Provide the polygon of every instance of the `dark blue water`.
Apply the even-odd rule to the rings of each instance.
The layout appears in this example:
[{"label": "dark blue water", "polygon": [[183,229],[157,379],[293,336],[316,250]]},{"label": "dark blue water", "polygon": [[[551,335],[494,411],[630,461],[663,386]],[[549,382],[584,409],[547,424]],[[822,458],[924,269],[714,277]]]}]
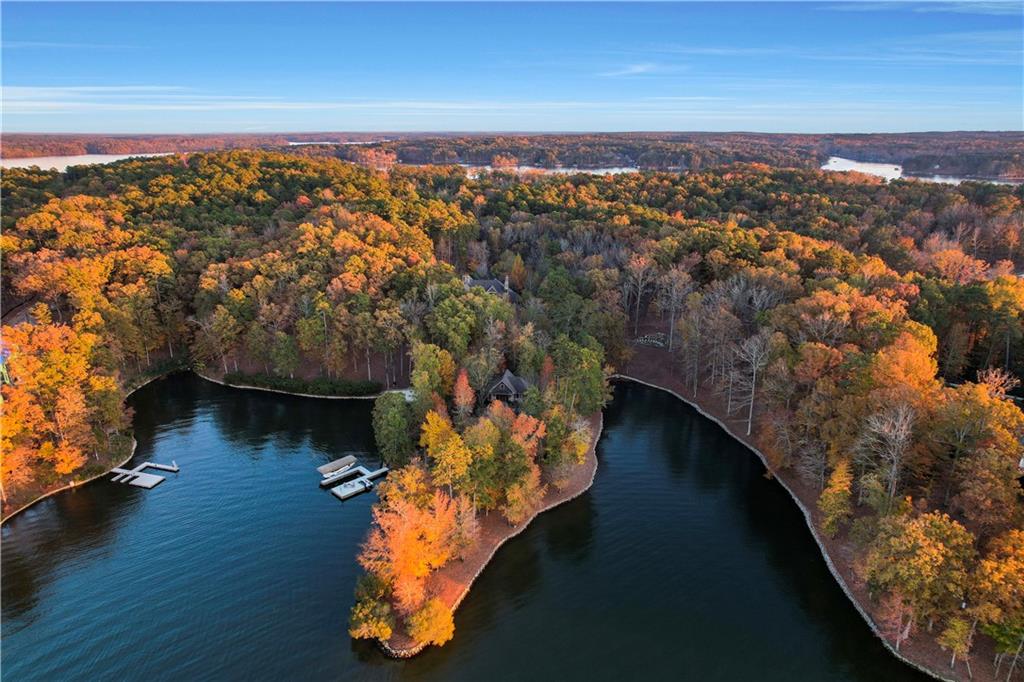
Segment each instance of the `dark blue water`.
[{"label": "dark blue water", "polygon": [[350,452],[375,465],[368,401],[325,401],[227,389],[184,374],[145,387],[131,398],[139,448],[135,461],[177,461],[183,471],[149,492],[103,480],[44,502],[4,526],[2,550],[2,663],[4,680],[191,679],[466,679],[910,680],[920,677],[884,651],[835,584],[795,507],[778,484],[765,478],[759,461],[715,426],[667,394],[636,385],[619,384],[606,416],[597,480],[589,493],[543,516],[500,550],[456,615],[455,641],[404,663],[385,659],[372,645],[350,641],[345,626],[358,569],[354,557],[367,530],[372,493],[341,504],[318,487],[315,466]]}]

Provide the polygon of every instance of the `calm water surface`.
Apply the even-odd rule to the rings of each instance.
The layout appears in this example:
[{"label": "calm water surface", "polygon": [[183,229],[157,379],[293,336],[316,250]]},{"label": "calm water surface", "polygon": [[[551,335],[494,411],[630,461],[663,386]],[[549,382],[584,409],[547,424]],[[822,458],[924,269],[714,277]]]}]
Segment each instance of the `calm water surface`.
[{"label": "calm water surface", "polygon": [[36,166],[43,170],[56,170],[63,173],[71,166],[81,165],[104,164],[131,158],[144,158],[171,155],[167,153],[110,154],[94,154],[63,156],[57,156],[22,158],[6,158],[0,159],[0,168],[28,168]]},{"label": "calm water surface", "polygon": [[498,553],[456,615],[456,639],[406,663],[388,660],[367,643],[353,643],[344,630],[358,568],[353,558],[368,526],[374,493],[341,503],[317,487],[316,465],[350,452],[375,466],[368,401],[325,401],[227,389],[186,374],[144,387],[130,399],[139,446],[136,461],[178,462],[183,471],[149,492],[103,480],[42,503],[2,528],[2,665],[5,680],[193,679],[412,680],[610,680],[633,679],[755,680],[912,680],[920,677],[886,653],[833,582],[795,506],[776,482],[766,480],[759,460],[694,411],[662,392],[631,384],[617,385],[598,452],[600,465],[594,487],[578,499],[542,516]]},{"label": "calm water surface", "polygon": [[[898,164],[869,162],[862,162],[833,156],[829,158],[827,162],[821,166],[821,170],[832,171],[855,171],[884,178],[888,181],[901,178],[914,179],[942,184],[959,184],[968,180],[979,181],[976,179],[942,175],[924,176],[904,175],[902,166]],[[993,184],[1012,185],[1017,183],[1002,180],[990,179],[985,181]]]}]

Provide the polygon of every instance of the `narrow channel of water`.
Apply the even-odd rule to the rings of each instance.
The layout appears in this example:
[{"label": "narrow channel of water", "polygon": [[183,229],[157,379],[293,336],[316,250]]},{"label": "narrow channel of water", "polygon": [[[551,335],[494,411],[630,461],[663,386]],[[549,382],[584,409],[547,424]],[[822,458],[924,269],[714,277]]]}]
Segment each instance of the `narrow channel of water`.
[{"label": "narrow channel of water", "polygon": [[228,389],[186,374],[151,384],[131,397],[140,461],[177,461],[183,471],[149,492],[103,480],[44,502],[2,527],[2,663],[6,680],[205,679],[618,680],[622,679],[767,680],[910,680],[922,677],[887,654],[830,576],[797,508],[777,483],[764,478],[761,462],[712,423],[667,394],[635,384],[617,384],[599,447],[599,471],[592,491],[540,517],[499,551],[456,615],[456,638],[446,646],[405,662],[387,660],[371,644],[351,642],[344,630],[358,568],[353,558],[367,529],[374,493],[341,503],[317,487],[316,465],[350,452],[375,465],[368,401],[324,401]]}]

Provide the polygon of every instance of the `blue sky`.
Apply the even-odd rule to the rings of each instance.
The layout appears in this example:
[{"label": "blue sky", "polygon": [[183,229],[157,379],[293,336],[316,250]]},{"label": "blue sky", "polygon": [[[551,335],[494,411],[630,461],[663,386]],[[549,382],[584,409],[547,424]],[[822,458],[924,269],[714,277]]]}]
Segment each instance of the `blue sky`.
[{"label": "blue sky", "polygon": [[530,131],[747,130],[773,132],[874,132],[957,129],[1022,130],[1023,35],[1021,2],[928,2],[553,4],[108,3],[6,2],[2,4],[3,131],[12,132],[136,132],[389,131]]}]

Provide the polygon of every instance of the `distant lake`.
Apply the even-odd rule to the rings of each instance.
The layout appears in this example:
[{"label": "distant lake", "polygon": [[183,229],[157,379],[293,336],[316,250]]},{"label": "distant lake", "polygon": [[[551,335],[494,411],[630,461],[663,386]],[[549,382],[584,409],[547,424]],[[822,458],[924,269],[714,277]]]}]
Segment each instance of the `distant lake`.
[{"label": "distant lake", "polygon": [[837,586],[792,499],[752,453],[699,413],[664,392],[631,383],[617,384],[597,453],[600,464],[592,490],[541,516],[499,550],[455,615],[455,640],[408,661],[389,660],[370,642],[352,642],[345,627],[359,570],[355,558],[368,528],[375,491],[342,503],[318,486],[317,466],[350,453],[373,469],[378,463],[370,421],[371,401],[319,400],[231,389],[182,373],[144,387],[129,398],[138,448],[134,461],[177,462],[182,470],[151,491],[114,483],[109,476],[46,500],[2,526],[3,671],[5,680],[402,680],[406,682],[534,680],[589,682],[628,680],[918,682],[928,679],[890,655]]},{"label": "distant lake", "polygon": [[[889,180],[904,178],[944,184],[958,184],[965,181],[979,181],[979,178],[967,178],[952,176],[937,175],[929,176],[904,175],[902,165],[887,163],[863,162],[832,156],[820,169],[830,171],[854,171],[880,177]],[[1017,183],[999,180],[983,180],[995,184],[1012,185]]]},{"label": "distant lake", "polygon": [[63,156],[56,156],[25,158],[6,158],[0,159],[0,168],[28,168],[36,166],[44,170],[56,170],[60,172],[65,172],[69,166],[112,163],[118,161],[131,158],[144,158],[170,155],[172,152],[162,153],[110,154],[94,154]]},{"label": "distant lake", "polygon": [[356,141],[287,141],[289,146],[329,145],[334,146],[361,145],[368,145],[377,144],[390,141],[387,139],[382,139],[380,140]]},{"label": "distant lake", "polygon": [[[635,173],[641,170],[637,167],[612,167],[590,168],[557,167],[551,168],[523,165],[512,168],[496,169],[507,172],[537,172],[545,174],[564,175],[580,174],[601,175],[613,175],[627,173]],[[484,172],[491,172],[497,170],[490,165],[465,164],[458,164],[468,169],[471,176]]]}]

